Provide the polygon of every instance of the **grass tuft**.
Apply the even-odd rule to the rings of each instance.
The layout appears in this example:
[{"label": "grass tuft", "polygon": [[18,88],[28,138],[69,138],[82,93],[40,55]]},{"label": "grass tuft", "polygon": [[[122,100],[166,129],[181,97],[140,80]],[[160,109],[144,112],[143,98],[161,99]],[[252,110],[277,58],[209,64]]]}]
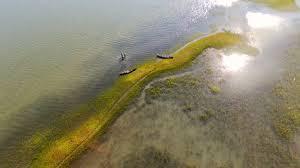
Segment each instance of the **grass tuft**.
[{"label": "grass tuft", "polygon": [[221,88],[220,87],[215,85],[211,85],[210,87],[209,85],[209,88],[211,92],[211,93],[215,94],[219,94],[221,92]]},{"label": "grass tuft", "polygon": [[203,113],[198,116],[199,120],[204,122],[210,119],[210,118],[214,116],[214,111],[211,109],[206,109]]}]

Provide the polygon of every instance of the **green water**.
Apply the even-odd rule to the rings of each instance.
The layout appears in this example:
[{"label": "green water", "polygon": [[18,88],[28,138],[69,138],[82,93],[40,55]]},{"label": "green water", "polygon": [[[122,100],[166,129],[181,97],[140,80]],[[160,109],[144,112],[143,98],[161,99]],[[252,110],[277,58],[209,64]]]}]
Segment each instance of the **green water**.
[{"label": "green water", "polygon": [[[91,99],[114,81],[119,71],[153,56],[157,52],[162,52],[184,42],[196,32],[208,31],[208,25],[198,26],[201,22],[207,21],[202,19],[195,20],[198,16],[193,16],[193,11],[189,11],[192,7],[182,8],[180,1],[142,1],[134,0],[127,2],[119,0],[107,1],[109,0],[83,2],[78,0],[50,1],[35,1],[31,0],[26,2],[14,1],[0,1],[0,18],[2,22],[0,30],[0,82],[0,146],[7,147],[7,142],[20,141],[14,136],[33,132],[74,107]],[[126,52],[128,56],[126,63],[119,64],[120,51]],[[177,21],[186,17],[184,25]]]}]

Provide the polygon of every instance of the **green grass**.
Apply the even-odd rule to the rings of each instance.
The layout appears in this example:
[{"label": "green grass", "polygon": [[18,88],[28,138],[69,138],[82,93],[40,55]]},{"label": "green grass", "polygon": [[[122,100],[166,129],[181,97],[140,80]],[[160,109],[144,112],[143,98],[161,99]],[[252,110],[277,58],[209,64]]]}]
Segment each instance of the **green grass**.
[{"label": "green grass", "polygon": [[284,10],[295,10],[299,8],[296,5],[294,0],[253,0],[256,2],[265,4],[275,9]]},{"label": "green grass", "polygon": [[[46,142],[34,157],[31,163],[31,167],[62,167],[67,165],[70,161],[78,156],[85,149],[87,144],[97,135],[101,135],[105,130],[125,109],[134,98],[139,95],[144,86],[155,77],[164,72],[172,70],[179,69],[183,67],[193,60],[207,48],[214,48],[219,49],[236,45],[245,42],[245,41],[240,35],[227,32],[223,33],[214,34],[192,42],[173,53],[174,59],[156,61],[158,60],[152,60],[142,65],[138,66],[137,70],[131,74],[121,77],[114,83],[112,87],[98,97],[92,104],[95,108],[94,115],[91,116],[75,128],[69,130],[61,135],[51,139]],[[44,131],[39,132],[25,143],[22,150],[26,150],[35,145],[43,141]],[[79,111],[83,111],[88,107],[84,106]],[[173,85],[172,80],[169,85]]]}]

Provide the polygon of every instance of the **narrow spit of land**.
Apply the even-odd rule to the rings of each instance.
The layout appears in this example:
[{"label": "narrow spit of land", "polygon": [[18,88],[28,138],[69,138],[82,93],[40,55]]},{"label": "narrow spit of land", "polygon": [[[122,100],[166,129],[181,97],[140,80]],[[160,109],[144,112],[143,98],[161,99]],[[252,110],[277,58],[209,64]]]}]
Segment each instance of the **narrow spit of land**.
[{"label": "narrow spit of land", "polygon": [[[192,61],[206,49],[209,48],[214,48],[219,49],[239,45],[246,45],[246,40],[240,35],[228,32],[220,32],[193,41],[184,46],[180,49],[173,53],[174,59],[166,60],[152,60],[145,63],[146,64],[139,65],[136,71],[130,74],[119,78],[112,87],[98,97],[93,102],[95,113],[80,125],[70,131],[65,132],[58,136],[47,142],[47,145],[42,145],[36,154],[32,157],[32,161],[30,167],[63,167],[69,164],[69,162],[77,157],[86,147],[89,142],[97,135],[102,134],[105,130],[121,113],[129,104],[141,91],[146,84],[154,78],[164,72],[172,70],[180,69]],[[22,148],[21,150],[25,151],[35,144],[39,137],[43,137],[43,134],[46,134],[50,131],[41,131],[36,134],[35,138],[29,139]],[[85,107],[79,110],[84,111]]]},{"label": "narrow spit of land", "polygon": [[266,4],[266,5],[271,7],[275,9],[282,10],[297,10],[299,9],[296,4],[295,0],[254,0],[254,1],[259,3]]}]

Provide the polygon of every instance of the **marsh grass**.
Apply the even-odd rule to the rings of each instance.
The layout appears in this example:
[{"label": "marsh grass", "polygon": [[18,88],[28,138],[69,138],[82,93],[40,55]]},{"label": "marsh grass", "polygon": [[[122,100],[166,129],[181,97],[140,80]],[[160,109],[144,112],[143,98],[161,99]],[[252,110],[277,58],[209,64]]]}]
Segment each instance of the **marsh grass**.
[{"label": "marsh grass", "polygon": [[214,111],[211,109],[206,109],[203,113],[198,116],[198,118],[199,120],[204,122],[210,119],[210,118],[214,116]]},{"label": "marsh grass", "polygon": [[149,96],[153,99],[160,96],[162,92],[161,88],[157,86],[156,87],[152,87],[146,90],[147,97],[148,96]]},{"label": "marsh grass", "polygon": [[278,117],[274,123],[275,128],[277,133],[282,137],[289,140],[292,138],[300,125],[300,115],[299,111],[289,111]]},{"label": "marsh grass", "polygon": [[[275,112],[273,123],[276,133],[281,137],[287,140],[291,140],[294,136],[295,134],[298,130],[300,126],[300,106],[298,105],[299,101],[299,98],[295,98],[291,101],[289,97],[294,93],[290,93],[286,88],[279,87],[276,87],[276,92],[274,93],[280,100],[276,108],[274,114]],[[299,92],[299,87],[298,89],[298,94]],[[298,87],[300,86],[296,86],[294,87]]]},{"label": "marsh grass", "polygon": [[[299,72],[296,67],[296,72],[293,68],[295,68],[294,66],[290,66],[289,68],[291,73],[285,77],[273,88],[272,93],[277,99],[276,106],[274,109],[274,114],[273,125],[276,132],[280,137],[286,140],[292,140],[295,135],[299,129],[300,125],[300,96],[299,98],[300,92]],[[297,54],[295,57],[298,58]]]},{"label": "marsh grass", "polygon": [[[80,109],[78,113],[83,113],[88,110],[93,111],[93,115],[81,122],[74,128],[59,133],[54,137],[44,139],[44,137],[51,135],[52,129],[48,129],[51,131],[41,131],[37,133],[24,143],[24,145],[21,150],[25,152],[38,144],[41,146],[34,151],[39,151],[33,156],[32,160],[31,167],[60,167],[68,165],[70,161],[78,156],[81,152],[85,150],[87,144],[97,135],[101,135],[105,130],[126,108],[129,104],[141,91],[146,84],[154,78],[164,72],[177,69],[183,68],[190,62],[203,52],[206,48],[214,48],[219,49],[236,45],[241,43],[245,43],[245,39],[240,36],[241,35],[225,32],[208,36],[191,42],[180,49],[173,53],[174,59],[170,60],[151,60],[143,64],[138,66],[137,70],[131,74],[119,78],[113,85],[113,86],[93,101],[87,105],[83,105]],[[172,86],[173,82],[169,81],[168,85]]]}]

